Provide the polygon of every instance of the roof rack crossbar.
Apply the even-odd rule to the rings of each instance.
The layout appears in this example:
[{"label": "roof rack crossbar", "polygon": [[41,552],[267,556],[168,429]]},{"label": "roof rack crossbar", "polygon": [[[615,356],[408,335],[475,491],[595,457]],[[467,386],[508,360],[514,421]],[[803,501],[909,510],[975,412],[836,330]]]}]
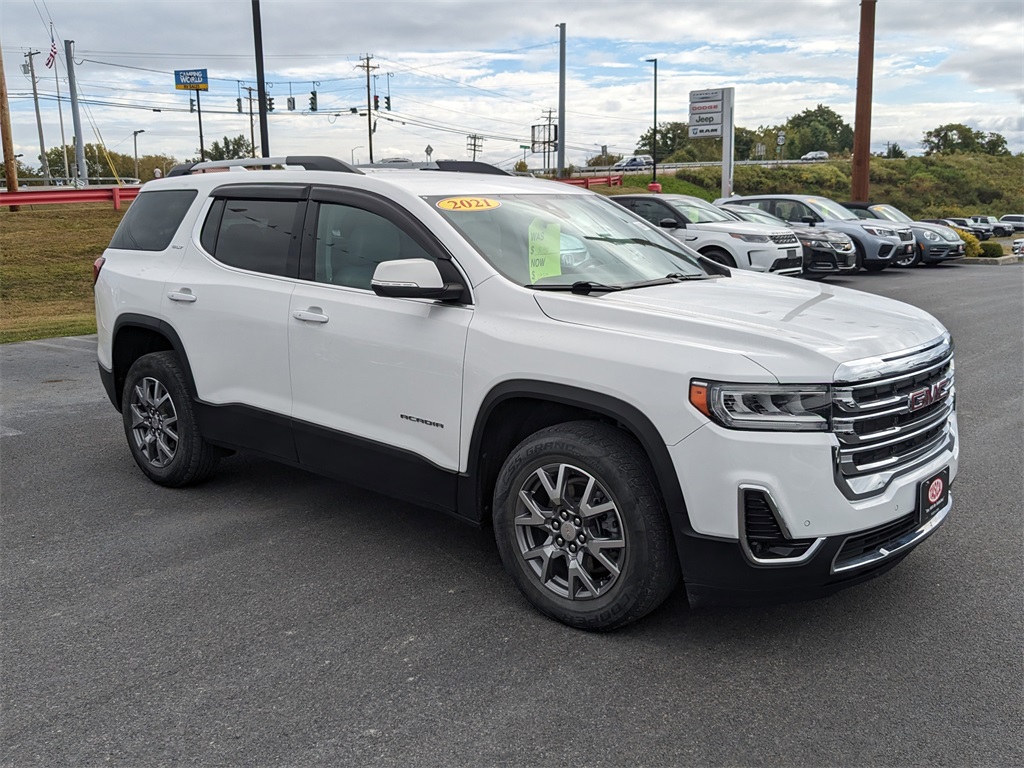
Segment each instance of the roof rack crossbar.
[{"label": "roof rack crossbar", "polygon": [[236,168],[268,167],[276,165],[289,166],[300,166],[306,170],[315,171],[329,171],[353,173],[362,175],[362,172],[351,165],[335,158],[324,156],[286,156],[259,158],[242,158],[227,160],[195,162],[176,166],[169,171],[168,176],[188,175],[197,172],[209,169],[224,168]]}]

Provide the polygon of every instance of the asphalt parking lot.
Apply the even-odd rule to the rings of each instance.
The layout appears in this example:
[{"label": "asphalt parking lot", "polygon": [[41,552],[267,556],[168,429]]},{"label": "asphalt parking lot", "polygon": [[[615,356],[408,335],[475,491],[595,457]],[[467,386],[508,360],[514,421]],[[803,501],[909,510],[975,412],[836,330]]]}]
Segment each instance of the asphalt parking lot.
[{"label": "asphalt parking lot", "polygon": [[952,331],[957,345],[957,391],[963,449],[953,512],[941,530],[886,576],[823,600],[758,609],[690,609],[681,590],[646,620],[616,633],[598,636],[569,629],[535,613],[505,577],[490,535],[434,513],[255,458],[233,457],[202,487],[174,491],[148,483],[129,457],[118,415],[105,399],[96,371],[93,336],[0,346],[0,529],[2,602],[0,764],[7,766],[350,766],[712,766],[1010,766],[1024,764],[1022,573],[1022,435],[1024,431],[1024,267],[957,264],[830,280],[929,309]]}]

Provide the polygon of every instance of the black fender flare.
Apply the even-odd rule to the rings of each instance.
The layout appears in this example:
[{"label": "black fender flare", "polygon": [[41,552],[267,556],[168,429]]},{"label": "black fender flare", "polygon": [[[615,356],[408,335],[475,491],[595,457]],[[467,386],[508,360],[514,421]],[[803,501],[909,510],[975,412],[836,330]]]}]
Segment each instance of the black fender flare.
[{"label": "black fender flare", "polygon": [[479,459],[484,430],[494,409],[501,403],[510,399],[524,397],[550,401],[595,412],[621,423],[634,435],[649,457],[675,532],[694,535],[677,474],[666,444],[653,422],[638,408],[615,397],[583,388],[557,383],[532,380],[509,380],[500,383],[491,389],[483,399],[474,424],[470,442],[467,476],[470,482],[461,484],[459,496],[459,510],[468,511],[475,505],[474,483],[479,469]]}]

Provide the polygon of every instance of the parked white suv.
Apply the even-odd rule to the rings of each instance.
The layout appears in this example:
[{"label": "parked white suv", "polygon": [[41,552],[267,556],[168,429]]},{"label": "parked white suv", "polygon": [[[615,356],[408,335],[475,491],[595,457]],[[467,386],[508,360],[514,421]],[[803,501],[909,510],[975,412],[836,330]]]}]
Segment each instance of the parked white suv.
[{"label": "parked white suv", "polygon": [[912,306],[858,292],[731,269],[706,261],[656,227],[595,193],[552,182],[506,176],[425,170],[359,171],[330,158],[270,158],[242,163],[284,165],[284,170],[195,174],[239,161],[186,166],[143,187],[95,268],[99,370],[109,398],[121,414],[130,451],[141,470],[157,484],[180,487],[207,478],[230,450],[251,451],[493,527],[501,558],[521,592],[543,613],[573,626],[604,630],[627,624],[657,607],[682,579],[691,598],[756,600],[822,595],[871,577],[895,564],[946,520],[959,455],[951,337],[937,320]]},{"label": "parked white suv", "polygon": [[671,235],[708,258],[727,266],[762,272],[773,272],[785,275],[800,275],[803,270],[802,248],[794,231],[784,226],[774,227],[760,223],[742,222],[707,202],[693,196],[674,194],[641,194],[637,195],[617,195],[611,199],[655,225],[667,229]]}]

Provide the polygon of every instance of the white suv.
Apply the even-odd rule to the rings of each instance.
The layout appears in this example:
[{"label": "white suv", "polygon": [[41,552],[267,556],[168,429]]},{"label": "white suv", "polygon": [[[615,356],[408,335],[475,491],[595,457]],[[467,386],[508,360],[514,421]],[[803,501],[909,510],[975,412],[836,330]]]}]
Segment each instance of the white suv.
[{"label": "white suv", "polygon": [[959,454],[950,335],[932,316],[904,304],[844,289],[734,270],[706,261],[651,224],[596,194],[553,182],[499,175],[410,169],[362,173],[338,160],[307,157],[241,161],[286,169],[206,174],[236,161],[187,166],[144,186],[95,268],[99,370],[109,398],[121,414],[129,448],[140,469],[156,483],[178,487],[205,479],[231,450],[251,451],[493,527],[502,561],[523,594],[543,613],[573,626],[604,630],[627,624],[657,607],[682,579],[690,598],[753,601],[825,594],[886,571],[941,525],[949,513]]},{"label": "white suv", "polygon": [[802,248],[795,233],[786,226],[775,227],[761,223],[743,222],[706,201],[688,195],[670,194],[641,194],[637,195],[618,195],[612,199],[655,225],[667,229],[671,235],[708,258],[726,266],[762,272],[772,272],[784,275],[800,275],[803,270]]}]

